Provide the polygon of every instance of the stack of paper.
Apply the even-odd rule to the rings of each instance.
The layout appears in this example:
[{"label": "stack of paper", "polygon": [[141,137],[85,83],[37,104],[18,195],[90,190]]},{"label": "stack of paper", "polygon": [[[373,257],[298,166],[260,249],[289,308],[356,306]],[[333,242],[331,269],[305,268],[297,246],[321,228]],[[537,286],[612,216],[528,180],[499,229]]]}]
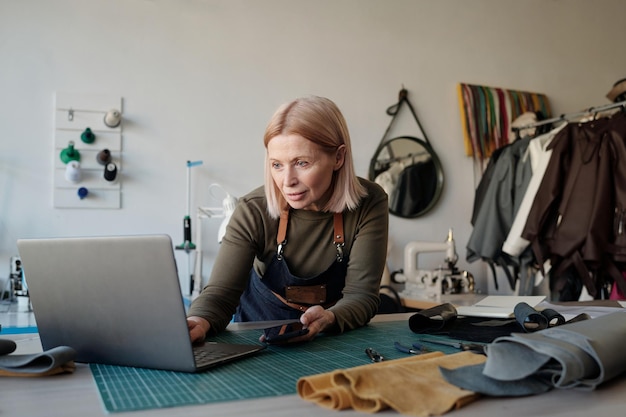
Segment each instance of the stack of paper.
[{"label": "stack of paper", "polygon": [[456,307],[458,315],[478,317],[505,318],[514,317],[514,309],[517,304],[521,302],[525,302],[534,308],[545,299],[545,296],[488,296],[475,304],[470,306],[460,306]]}]

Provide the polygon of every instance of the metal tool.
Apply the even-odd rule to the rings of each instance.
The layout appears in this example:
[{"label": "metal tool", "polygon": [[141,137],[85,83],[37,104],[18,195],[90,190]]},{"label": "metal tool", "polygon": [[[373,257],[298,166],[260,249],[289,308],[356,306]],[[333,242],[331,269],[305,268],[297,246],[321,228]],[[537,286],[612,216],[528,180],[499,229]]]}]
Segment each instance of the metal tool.
[{"label": "metal tool", "polygon": [[422,338],[422,342],[446,346],[455,348],[464,351],[470,351],[483,354],[485,353],[485,345],[478,343],[468,343],[452,341],[445,340],[423,339]]},{"label": "metal tool", "polygon": [[384,357],[375,350],[372,348],[367,348],[366,347],[365,352],[371,360],[373,362],[380,362],[384,361]]},{"label": "metal tool", "polygon": [[394,341],[394,346],[398,351],[410,354],[421,354],[428,351],[428,350],[424,348],[420,345],[416,343],[416,344],[411,345],[414,347],[411,348],[404,345],[396,341],[395,343]]}]

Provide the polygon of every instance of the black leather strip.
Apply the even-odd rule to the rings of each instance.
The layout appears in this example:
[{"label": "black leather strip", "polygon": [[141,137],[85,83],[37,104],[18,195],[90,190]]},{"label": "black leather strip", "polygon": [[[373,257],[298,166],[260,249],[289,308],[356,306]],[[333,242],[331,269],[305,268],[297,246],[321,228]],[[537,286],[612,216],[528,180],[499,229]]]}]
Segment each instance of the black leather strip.
[{"label": "black leather strip", "polygon": [[543,315],[528,304],[524,302],[519,302],[514,309],[514,314],[517,321],[526,332],[533,332],[544,329],[548,327],[548,319]]},{"label": "black leather strip", "polygon": [[451,303],[445,303],[432,308],[423,310],[415,314],[409,318],[409,328],[415,333],[423,333],[442,329],[447,325],[453,322],[457,317],[457,310]]}]

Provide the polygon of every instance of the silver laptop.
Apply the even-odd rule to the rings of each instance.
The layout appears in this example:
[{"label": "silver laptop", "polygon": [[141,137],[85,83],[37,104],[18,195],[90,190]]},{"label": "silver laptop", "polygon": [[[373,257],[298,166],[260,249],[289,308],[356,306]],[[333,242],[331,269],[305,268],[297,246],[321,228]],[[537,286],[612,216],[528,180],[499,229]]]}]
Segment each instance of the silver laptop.
[{"label": "silver laptop", "polygon": [[184,303],[179,283],[172,242],[168,235],[144,235],[137,236],[82,237],[76,238],[20,239],[17,244],[43,349],[47,350],[59,345],[70,346],[77,351],[76,362],[97,363],[190,372],[201,371],[217,365],[255,353],[264,348],[262,344],[228,344],[207,342],[200,346],[192,345],[187,327]]}]

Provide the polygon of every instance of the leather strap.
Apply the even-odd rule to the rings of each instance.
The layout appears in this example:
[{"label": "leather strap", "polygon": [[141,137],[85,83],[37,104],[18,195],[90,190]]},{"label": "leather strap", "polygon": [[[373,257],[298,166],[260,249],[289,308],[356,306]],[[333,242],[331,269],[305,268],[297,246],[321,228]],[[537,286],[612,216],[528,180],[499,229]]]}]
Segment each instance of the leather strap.
[{"label": "leather strap", "polygon": [[425,142],[429,145],[431,145],[413,107],[408,98],[408,91],[404,88],[402,88],[399,93],[399,99],[397,103],[389,107],[386,111],[387,115],[393,116],[385,132],[384,133],[379,145],[379,150],[383,147],[386,142],[386,138],[390,130],[395,119],[398,114],[402,104],[406,103],[410,110],[417,124]]},{"label": "leather strap", "polygon": [[334,213],[334,244],[344,244],[344,236],[343,231],[344,233],[343,224],[343,217],[342,213]]},{"label": "leather strap", "polygon": [[344,242],[343,225],[343,217],[342,213],[334,213],[334,243],[336,247],[336,258],[337,262],[342,262],[344,254],[343,253]]},{"label": "leather strap", "polygon": [[288,221],[289,213],[288,209],[281,211],[278,231],[277,236],[277,257],[280,261],[283,256],[284,247],[287,242],[286,237]]},{"label": "leather strap", "polygon": [[[334,229],[333,242],[337,249],[337,261],[340,262],[343,260],[343,249],[345,242],[343,223],[343,213],[334,213],[334,220],[333,218]],[[289,210],[282,210],[280,217],[276,241],[278,246],[277,253],[278,258],[282,260],[282,253],[287,242],[286,238],[289,215]]]},{"label": "leather strap", "polygon": [[278,231],[277,236],[277,244],[282,244],[286,243],[287,226],[288,224],[289,210],[285,210],[281,211]]}]

